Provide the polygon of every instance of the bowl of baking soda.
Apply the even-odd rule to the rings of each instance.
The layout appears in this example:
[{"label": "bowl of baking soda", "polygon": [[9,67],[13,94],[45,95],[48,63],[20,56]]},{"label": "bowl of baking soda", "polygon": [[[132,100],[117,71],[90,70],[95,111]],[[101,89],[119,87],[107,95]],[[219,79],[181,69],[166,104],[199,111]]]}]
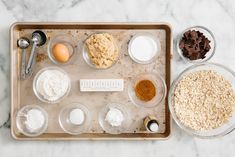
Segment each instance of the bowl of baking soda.
[{"label": "bowl of baking soda", "polygon": [[65,132],[72,135],[77,135],[85,132],[89,130],[90,126],[90,116],[89,111],[86,106],[80,103],[73,103],[67,105],[63,108],[62,109],[59,115],[59,122],[60,126],[64,132]]}]

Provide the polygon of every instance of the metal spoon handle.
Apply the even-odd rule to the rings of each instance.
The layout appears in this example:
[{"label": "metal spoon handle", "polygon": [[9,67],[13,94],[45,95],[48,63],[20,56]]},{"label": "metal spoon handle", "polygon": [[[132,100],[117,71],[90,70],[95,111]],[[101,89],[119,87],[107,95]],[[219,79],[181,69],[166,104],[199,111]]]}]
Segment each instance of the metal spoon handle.
[{"label": "metal spoon handle", "polygon": [[21,79],[25,79],[26,77],[26,50],[24,49],[22,49],[21,60],[21,74],[20,75]]},{"label": "metal spoon handle", "polygon": [[33,62],[34,62],[33,59],[34,61],[36,54],[36,50],[35,52],[37,44],[38,43],[34,42],[31,50],[30,56],[26,69],[26,73],[27,75],[31,73],[32,72]]}]

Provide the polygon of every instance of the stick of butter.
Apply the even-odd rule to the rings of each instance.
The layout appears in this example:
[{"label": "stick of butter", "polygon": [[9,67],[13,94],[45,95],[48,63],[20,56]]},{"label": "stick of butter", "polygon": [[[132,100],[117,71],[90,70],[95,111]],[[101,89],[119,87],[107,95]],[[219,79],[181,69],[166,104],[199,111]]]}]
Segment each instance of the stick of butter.
[{"label": "stick of butter", "polygon": [[97,91],[101,92],[116,91],[123,91],[124,87],[124,80],[122,79],[80,79],[80,91],[85,92],[90,92]]}]

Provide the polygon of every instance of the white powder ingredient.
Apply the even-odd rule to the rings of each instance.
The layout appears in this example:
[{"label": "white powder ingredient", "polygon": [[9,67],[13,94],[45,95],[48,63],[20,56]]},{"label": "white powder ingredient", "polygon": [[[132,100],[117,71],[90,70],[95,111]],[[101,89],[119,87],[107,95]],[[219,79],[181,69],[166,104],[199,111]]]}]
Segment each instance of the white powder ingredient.
[{"label": "white powder ingredient", "polygon": [[26,116],[26,120],[25,123],[26,127],[30,132],[34,132],[42,127],[45,122],[45,118],[43,114],[40,110],[36,109],[32,109],[30,110],[29,110],[25,116]]},{"label": "white powder ingredient", "polygon": [[74,109],[70,112],[69,117],[70,122],[75,125],[81,125],[84,121],[85,115],[84,117],[84,113],[81,109],[75,108],[77,109]]},{"label": "white powder ingredient", "polygon": [[106,121],[112,126],[116,126],[116,127],[121,125],[124,119],[124,117],[122,113],[119,109],[115,108],[113,108],[111,107],[107,113],[106,118],[105,116],[105,121]]},{"label": "white powder ingredient", "polygon": [[46,70],[39,76],[37,80],[36,87],[37,91],[43,96],[43,98],[49,101],[55,101],[64,96],[67,91],[68,90],[70,81],[68,77],[63,73],[57,70]]},{"label": "white powder ingredient", "polygon": [[153,132],[157,132],[159,129],[159,127],[157,123],[151,123],[149,127],[149,130]]},{"label": "white powder ingredient", "polygon": [[156,54],[158,49],[156,42],[151,37],[147,36],[139,36],[133,39],[130,47],[130,51],[133,57],[138,60],[143,61],[148,61],[152,59]]}]

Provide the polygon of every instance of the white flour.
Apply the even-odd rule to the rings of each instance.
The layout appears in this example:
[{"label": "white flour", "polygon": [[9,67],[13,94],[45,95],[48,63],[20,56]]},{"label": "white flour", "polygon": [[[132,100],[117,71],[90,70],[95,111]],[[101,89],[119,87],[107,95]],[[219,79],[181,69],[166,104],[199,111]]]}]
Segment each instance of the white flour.
[{"label": "white flour", "polygon": [[69,80],[68,76],[61,72],[57,70],[45,70],[38,78],[36,84],[36,88],[39,93],[40,94],[44,97],[43,98],[49,101],[55,101],[64,96],[67,91],[69,87],[70,80]]}]

